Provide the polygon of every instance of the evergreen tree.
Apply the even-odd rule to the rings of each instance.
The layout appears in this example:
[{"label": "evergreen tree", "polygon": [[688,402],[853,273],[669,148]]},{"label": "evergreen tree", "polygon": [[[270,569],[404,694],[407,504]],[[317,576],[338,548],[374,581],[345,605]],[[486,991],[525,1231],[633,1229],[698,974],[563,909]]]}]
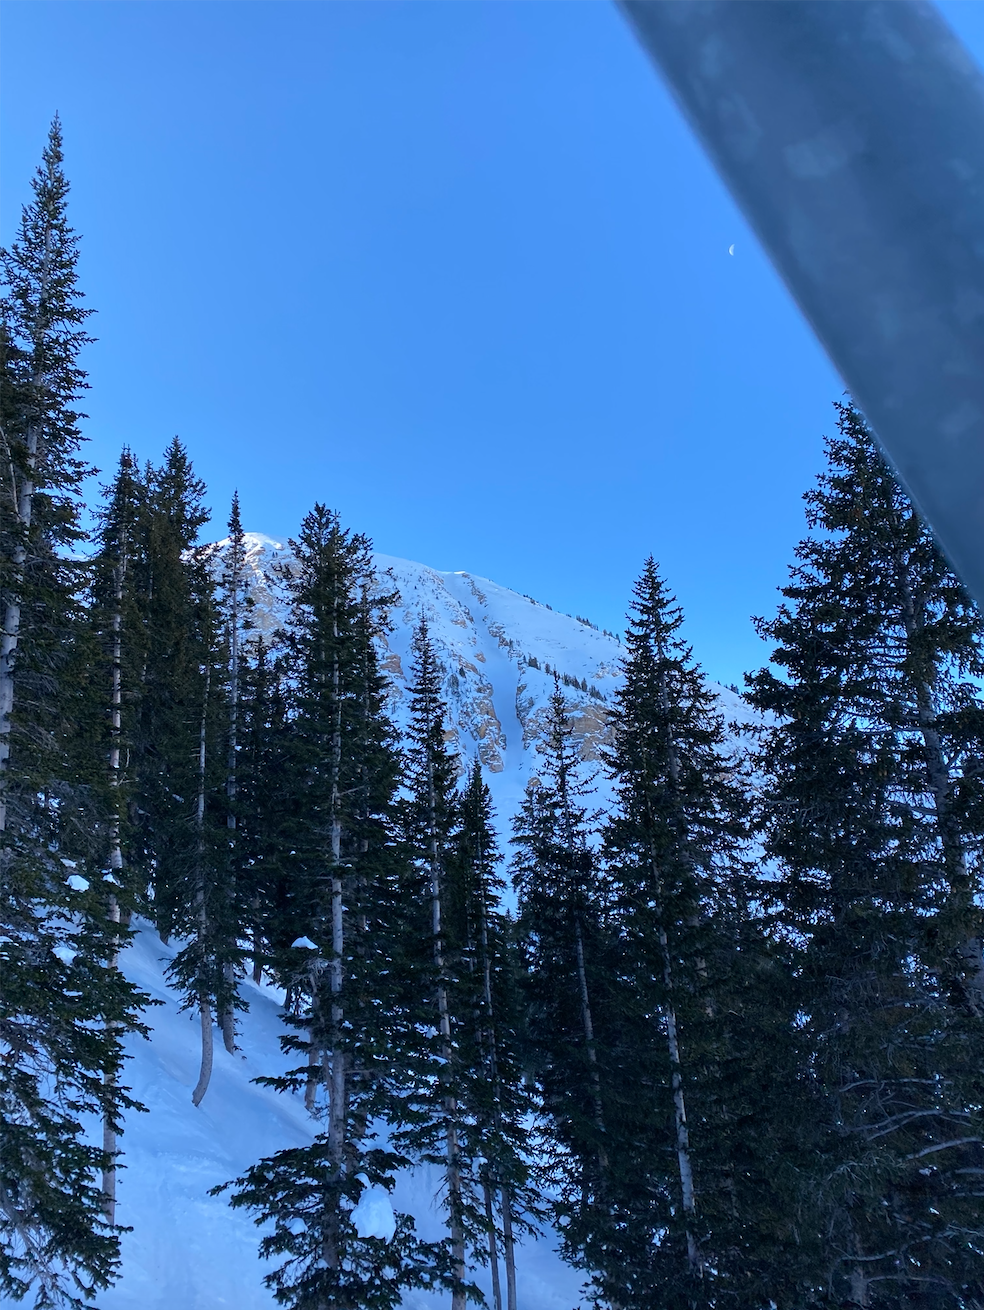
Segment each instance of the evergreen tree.
[{"label": "evergreen tree", "polygon": [[429,909],[429,925],[420,914],[420,938],[430,949],[418,962],[420,992],[417,999],[423,1024],[435,1031],[431,1072],[422,1071],[418,1081],[419,1106],[415,1123],[398,1137],[415,1157],[440,1166],[444,1175],[444,1202],[447,1218],[452,1275],[452,1310],[464,1310],[469,1289],[465,1280],[467,1248],[476,1243],[483,1221],[475,1199],[464,1134],[462,1095],[463,1062],[458,1014],[454,1013],[461,959],[450,926],[449,867],[453,860],[453,835],[457,814],[457,760],[446,744],[446,707],[440,695],[440,671],[424,618],[414,632],[406,779],[409,798],[404,808],[405,839],[418,871],[418,904]]},{"label": "evergreen tree", "polygon": [[3,488],[0,492],[0,608],[4,617],[0,667],[0,931],[3,991],[0,1000],[0,1235],[0,1290],[18,1300],[33,1291],[36,1305],[81,1304],[113,1281],[119,1265],[119,1229],[107,1214],[97,1178],[113,1157],[86,1140],[82,1117],[96,1114],[118,1134],[125,1109],[140,1108],[120,1082],[123,1033],[143,1030],[138,1008],[145,999],[114,967],[123,931],[106,918],[103,898],[93,890],[93,762],[80,769],[74,721],[82,709],[79,655],[84,646],[79,598],[84,568],[69,555],[83,539],[78,494],[85,473],[76,400],[86,384],[78,353],[88,340],[76,277],[77,239],[69,226],[60,126],[55,119],[15,243],[3,255],[2,349]]},{"label": "evergreen tree", "polygon": [[292,780],[289,767],[290,731],[283,660],[264,638],[256,640],[252,658],[240,665],[239,746],[236,776],[237,800],[236,808],[235,867],[237,898],[245,916],[244,932],[251,945],[253,981],[261,981],[264,964],[272,968],[290,943],[290,924],[284,925],[289,903],[291,847]]},{"label": "evergreen tree", "polygon": [[[124,765],[132,738],[132,704],[145,654],[141,618],[136,601],[134,579],[141,546],[141,526],[145,511],[145,492],[130,451],[123,449],[115,479],[106,490],[106,503],[98,519],[90,592],[89,625],[93,638],[88,666],[89,700],[95,711],[93,719],[82,715],[75,728],[86,752],[96,743],[99,761],[109,760],[104,776],[93,778],[94,787],[105,783],[100,816],[106,849],[99,853],[109,866],[105,875],[108,920],[113,924],[128,923],[139,893],[124,857],[131,780]],[[111,1118],[104,1119],[104,1150],[112,1162],[103,1173],[106,1214],[111,1223],[115,1218],[117,1141]],[[118,966],[118,951],[110,963]]]},{"label": "evergreen tree", "polygon": [[798,1200],[804,1224],[823,1235],[811,1285],[837,1305],[954,1307],[982,1303],[980,1178],[983,1166],[980,1083],[980,929],[982,704],[979,617],[885,464],[856,409],[839,406],[839,437],[828,443],[830,467],[807,498],[812,535],[800,544],[780,612],[760,630],[776,643],[772,666],[751,678],[751,702],[777,719],[764,736],[762,824],[768,851],[781,871],[772,889],[777,926],[798,949],[796,1000],[802,1069],[813,1085],[814,1163]]},{"label": "evergreen tree", "polygon": [[608,891],[601,874],[595,840],[597,815],[586,807],[594,788],[576,756],[566,702],[555,677],[538,777],[531,779],[514,825],[512,874],[519,900],[519,926],[526,966],[529,1035],[541,1112],[546,1124],[544,1180],[555,1191],[554,1216],[561,1233],[564,1255],[576,1266],[593,1272],[596,1287],[612,1262],[610,1251],[616,1223],[612,1207],[612,1182],[619,1166],[613,1155],[611,1072],[618,1043],[619,1005]]},{"label": "evergreen tree", "polygon": [[240,853],[238,849],[239,763],[241,720],[241,686],[246,666],[247,644],[252,625],[249,617],[252,601],[249,584],[250,576],[246,558],[246,540],[241,521],[238,492],[233,497],[228,527],[229,535],[223,556],[219,582],[219,610],[223,627],[223,640],[228,655],[226,769],[226,823],[229,852],[226,868],[228,880],[224,893],[226,904],[224,917],[230,930],[222,964],[225,987],[219,1018],[225,1047],[232,1054],[235,1049],[234,1001],[237,983],[237,966],[240,956],[238,941],[249,920],[249,908],[242,897],[245,889],[238,876]]},{"label": "evergreen tree", "polygon": [[503,1310],[498,1256],[500,1227],[505,1268],[507,1310],[517,1310],[515,1245],[517,1229],[536,1231],[527,1216],[538,1217],[542,1209],[531,1185],[532,1146],[527,1126],[533,1107],[523,1076],[523,1017],[520,968],[514,922],[498,908],[506,885],[497,872],[501,857],[497,846],[490,793],[483,780],[480,762],[476,759],[458,804],[452,854],[446,873],[445,921],[449,953],[458,963],[452,1006],[459,1018],[459,1045],[462,1068],[459,1096],[465,1117],[463,1136],[465,1157],[477,1160],[486,1223],[495,1310]]},{"label": "evergreen tree", "polygon": [[283,636],[288,692],[287,740],[283,744],[291,785],[289,805],[276,822],[274,875],[284,872],[264,930],[276,975],[289,988],[291,1034],[283,1039],[285,1049],[305,1056],[304,1063],[282,1077],[258,1080],[281,1090],[304,1090],[307,1106],[326,1125],[309,1147],[282,1151],[252,1167],[238,1182],[232,1205],[248,1207],[275,1225],[261,1244],[261,1253],[289,1256],[266,1280],[281,1304],[337,1310],[396,1307],[404,1289],[440,1283],[440,1251],[416,1238],[410,1216],[396,1215],[393,1240],[362,1234],[353,1214],[367,1186],[392,1190],[395,1170],[408,1162],[400,1152],[375,1146],[375,1121],[394,1117],[395,1092],[405,1086],[404,1058],[410,1025],[399,987],[401,865],[395,835],[395,799],[399,762],[383,707],[383,686],[373,641],[384,628],[387,597],[376,585],[369,541],[342,528],[335,514],[316,504],[291,546],[294,567],[285,575],[291,602],[290,622]]},{"label": "evergreen tree", "polygon": [[605,851],[619,925],[625,1051],[616,1067],[630,1078],[621,1088],[618,1208],[625,1228],[618,1273],[606,1286],[608,1298],[622,1304],[666,1307],[729,1304],[760,1305],[777,1295],[789,1254],[783,1250],[784,1219],[774,1201],[783,1171],[778,1158],[783,1106],[791,1091],[781,1078],[782,1055],[791,1020],[782,996],[788,980],[750,914],[746,787],[739,764],[726,747],[725,728],[714,697],[679,632],[683,617],[650,557],[636,586],[625,642],[624,676],[612,717],[613,742],[606,761],[616,788],[616,805],[605,831]]}]

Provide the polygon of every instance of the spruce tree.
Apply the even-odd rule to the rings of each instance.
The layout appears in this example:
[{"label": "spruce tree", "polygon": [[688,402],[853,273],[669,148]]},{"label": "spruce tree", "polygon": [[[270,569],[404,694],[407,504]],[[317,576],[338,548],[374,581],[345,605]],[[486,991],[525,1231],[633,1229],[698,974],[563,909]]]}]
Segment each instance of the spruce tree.
[{"label": "spruce tree", "polygon": [[289,767],[290,733],[287,699],[287,682],[282,660],[275,648],[260,636],[252,647],[252,657],[241,664],[239,687],[239,748],[236,772],[236,822],[234,864],[238,903],[243,907],[245,935],[250,944],[253,980],[259,983],[265,966],[272,969],[283,950],[290,946],[290,925],[285,925],[283,912],[288,911],[291,855],[292,780]]},{"label": "spruce tree", "polygon": [[514,824],[512,874],[519,901],[519,928],[525,960],[530,1055],[535,1070],[540,1113],[545,1125],[543,1180],[555,1192],[554,1218],[560,1230],[565,1257],[577,1267],[592,1272],[594,1287],[603,1287],[609,1269],[616,1222],[612,1206],[612,1185],[619,1166],[613,1147],[612,1121],[616,1114],[609,1081],[619,1041],[619,999],[608,890],[601,873],[596,840],[597,813],[587,808],[595,787],[576,756],[567,705],[555,676],[545,737],[541,744],[538,776],[532,778]]},{"label": "spruce tree", "polygon": [[404,808],[405,839],[418,872],[417,897],[420,908],[420,939],[427,947],[418,964],[420,994],[416,997],[422,1023],[434,1031],[430,1074],[422,1070],[417,1122],[398,1136],[414,1157],[438,1165],[444,1174],[444,1203],[449,1234],[448,1244],[452,1273],[452,1310],[464,1310],[469,1289],[465,1280],[467,1247],[475,1244],[483,1223],[476,1201],[463,1129],[462,1080],[464,1074],[459,1015],[455,1012],[463,961],[450,921],[449,867],[453,860],[453,835],[457,814],[457,761],[446,743],[446,707],[440,695],[440,671],[424,617],[414,632],[406,779],[409,798]]},{"label": "spruce tree", "polygon": [[96,1290],[109,1286],[119,1269],[119,1228],[107,1214],[98,1176],[112,1164],[112,1154],[87,1141],[82,1119],[91,1113],[119,1133],[124,1111],[139,1107],[120,1083],[123,1033],[143,1030],[138,1008],[145,999],[114,967],[123,932],[106,917],[104,898],[91,885],[98,877],[98,843],[91,830],[98,808],[91,793],[97,750],[91,738],[82,752],[75,724],[84,700],[79,655],[86,648],[80,604],[84,567],[70,556],[83,539],[78,492],[87,469],[79,454],[82,439],[76,402],[86,384],[78,353],[89,340],[76,275],[78,240],[68,224],[60,126],[56,118],[13,246],[3,253],[2,352],[3,488],[0,492],[0,606],[4,623],[0,659],[0,941],[2,948],[0,1111],[4,1126],[0,1142],[0,1290],[18,1300],[33,1292],[36,1305],[82,1305]]},{"label": "spruce tree", "polygon": [[241,860],[238,838],[240,732],[241,728],[241,686],[247,667],[248,643],[251,629],[250,612],[252,605],[249,570],[246,558],[246,541],[241,521],[239,500],[237,491],[233,497],[228,526],[229,536],[221,559],[218,605],[223,631],[223,643],[228,656],[226,746],[226,825],[229,850],[225,865],[227,884],[224,889],[225,913],[229,935],[223,954],[224,995],[219,1010],[219,1021],[226,1049],[232,1054],[235,1049],[234,1003],[240,954],[238,942],[249,921],[249,907],[244,898],[245,886],[239,875]]},{"label": "spruce tree", "polygon": [[611,719],[613,740],[605,760],[616,789],[616,804],[605,831],[604,846],[620,940],[619,971],[625,983],[622,1020],[629,1037],[616,1067],[623,1078],[619,1099],[622,1124],[617,1203],[628,1242],[622,1247],[619,1275],[608,1284],[610,1300],[663,1307],[731,1304],[759,1305],[780,1292],[769,1266],[782,1269],[790,1257],[782,1248],[783,1218],[773,1199],[780,1186],[781,1109],[791,1089],[782,1081],[782,1054],[792,1017],[782,1002],[787,977],[750,913],[754,890],[748,858],[747,790],[741,764],[727,744],[725,727],[713,694],[680,634],[682,614],[650,557],[636,585],[625,642],[624,677]]},{"label": "spruce tree", "polygon": [[[83,739],[83,749],[91,752],[95,743],[99,760],[109,762],[104,775],[93,782],[104,782],[100,817],[104,835],[106,914],[111,924],[128,923],[141,894],[123,853],[128,845],[128,816],[132,779],[125,765],[132,739],[132,707],[145,654],[144,636],[135,591],[135,576],[141,548],[141,529],[145,516],[145,490],[130,452],[124,448],[113,483],[105,489],[106,502],[98,518],[87,622],[93,638],[88,669],[89,701],[95,711],[93,722],[83,715],[75,730]],[[110,1118],[104,1121],[104,1149],[112,1161],[103,1176],[106,1213],[111,1223],[115,1219],[117,1138]],[[110,963],[118,967],[118,951]]]},{"label": "spruce tree", "polygon": [[[440,1284],[441,1250],[417,1239],[411,1217],[397,1214],[392,1238],[362,1234],[353,1215],[367,1186],[392,1190],[395,1170],[408,1162],[400,1151],[376,1144],[376,1121],[391,1119],[406,1078],[404,1055],[412,1028],[399,981],[402,872],[394,811],[399,761],[383,706],[384,689],[374,642],[384,625],[388,596],[377,586],[368,539],[343,529],[336,515],[316,504],[291,547],[294,567],[285,576],[292,606],[282,641],[288,699],[285,730],[280,742],[291,786],[271,826],[256,834],[261,848],[272,852],[276,895],[265,900],[269,964],[290,995],[284,1048],[305,1058],[284,1076],[258,1080],[281,1090],[304,1091],[307,1107],[325,1125],[308,1147],[282,1151],[254,1166],[239,1180],[232,1202],[274,1222],[274,1232],[261,1241],[261,1253],[289,1257],[266,1280],[280,1304],[339,1310],[396,1307],[405,1289]],[[269,741],[276,714],[254,725],[260,744]]]},{"label": "spruce tree", "polygon": [[776,645],[771,664],[751,679],[751,702],[777,719],[764,735],[760,763],[765,777],[761,818],[766,847],[781,871],[771,890],[777,926],[797,946],[798,1032],[803,1078],[812,1084],[814,1162],[798,1200],[806,1225],[823,1236],[811,1284],[834,1301],[870,1307],[975,1305],[983,1298],[979,1178],[984,1165],[978,1051],[981,1035],[979,988],[982,712],[979,617],[885,464],[856,409],[839,406],[839,436],[828,444],[830,467],[807,498],[811,536],[801,543],[778,616],[759,627]]},{"label": "spruce tree", "polygon": [[463,1134],[465,1156],[476,1161],[485,1215],[495,1310],[503,1310],[498,1251],[500,1233],[505,1267],[507,1310],[517,1310],[516,1231],[533,1231],[542,1208],[531,1184],[532,1145],[528,1125],[534,1106],[523,1075],[524,1031],[521,970],[514,921],[499,908],[505,884],[498,872],[500,861],[489,789],[483,781],[480,761],[475,760],[457,807],[456,823],[452,835],[452,854],[446,870],[445,935],[458,970],[452,1005],[459,1018],[459,1044],[462,1067],[459,1096],[465,1119]]}]

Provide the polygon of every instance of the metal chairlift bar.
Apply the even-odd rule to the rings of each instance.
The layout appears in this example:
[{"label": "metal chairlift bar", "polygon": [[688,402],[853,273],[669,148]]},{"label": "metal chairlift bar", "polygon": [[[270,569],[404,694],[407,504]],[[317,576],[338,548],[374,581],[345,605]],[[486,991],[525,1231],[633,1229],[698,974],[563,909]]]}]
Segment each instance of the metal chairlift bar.
[{"label": "metal chairlift bar", "polygon": [[920,0],[623,0],[619,3],[876,434],[893,467],[971,594],[984,607],[984,76],[933,6]]}]

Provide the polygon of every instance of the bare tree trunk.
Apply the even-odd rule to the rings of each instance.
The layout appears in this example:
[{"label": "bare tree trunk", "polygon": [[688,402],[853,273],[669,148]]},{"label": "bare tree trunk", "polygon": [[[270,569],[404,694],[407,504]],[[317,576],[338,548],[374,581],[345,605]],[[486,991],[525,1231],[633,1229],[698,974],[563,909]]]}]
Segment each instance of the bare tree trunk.
[{"label": "bare tree trunk", "polygon": [[667,937],[664,928],[659,928],[659,939],[664,961],[664,976],[667,998],[664,1010],[671,1075],[671,1084],[674,1106],[678,1168],[681,1183],[682,1205],[685,1221],[688,1265],[691,1275],[702,1276],[703,1266],[695,1234],[696,1207],[685,1102],[682,1083],[682,1071],[675,1010],[672,1001],[672,976]]},{"label": "bare tree trunk", "polygon": [[493,1191],[489,1179],[484,1179],[483,1184],[484,1203],[488,1229],[488,1251],[492,1282],[493,1300],[493,1310],[502,1310],[502,1299],[496,1229],[493,1202]]},{"label": "bare tree trunk", "polygon": [[508,1187],[504,1187],[501,1193],[504,1257],[506,1269],[507,1293],[507,1310],[517,1310],[516,1266],[515,1261],[515,1245],[512,1216],[512,1197]]},{"label": "bare tree trunk", "polygon": [[850,1293],[852,1302],[860,1307],[868,1307],[869,1303],[868,1289],[869,1281],[863,1270],[856,1266],[850,1273]]},{"label": "bare tree trunk", "polygon": [[[465,1238],[462,1215],[463,1197],[457,1124],[458,1106],[452,1089],[448,1088],[444,1097],[446,1157],[445,1175],[447,1187],[453,1273],[452,1310],[466,1310],[466,1296],[464,1288],[465,1264]],[[428,761],[430,835],[430,860],[434,957],[437,980],[437,1000],[443,1069],[449,1073],[452,1065],[453,1048],[443,949],[441,887],[441,863],[437,831],[437,812],[433,760]]]},{"label": "bare tree trunk", "polygon": [[213,1031],[211,1007],[203,997],[199,1003],[199,1009],[201,1032],[202,1052],[199,1078],[193,1093],[192,1100],[195,1107],[199,1106],[208,1088],[212,1071],[213,1055]]},{"label": "bare tree trunk", "polygon": [[[231,566],[231,603],[229,617],[230,684],[229,697],[229,723],[226,790],[228,802],[227,825],[230,835],[230,846],[234,844],[237,825],[235,806],[238,785],[237,772],[239,681],[240,673],[239,626],[240,621],[239,602],[243,563],[242,556],[242,542],[235,531],[231,540],[232,555]],[[235,1026],[234,1007],[230,999],[223,1004],[219,1018],[226,1050],[232,1055],[235,1051]],[[235,985],[235,970],[230,960],[223,964],[223,976],[231,998]],[[228,893],[233,904],[236,894],[234,872],[230,877]],[[235,512],[238,523],[238,500],[237,496]]]},{"label": "bare tree trunk", "polygon": [[[206,672],[200,728],[198,789],[196,819],[197,834],[197,878],[196,903],[199,935],[204,948],[208,938],[208,924],[205,891],[205,879],[204,858],[205,854],[204,831],[206,761],[207,741],[207,714],[210,685],[210,667],[206,658]],[[202,1051],[200,1075],[192,1096],[193,1104],[197,1107],[203,1099],[208,1087],[212,1070],[213,1050],[212,1010],[209,1000],[204,994],[199,994],[199,1010],[201,1025]]]},{"label": "bare tree trunk", "polygon": [[607,1171],[609,1162],[603,1142],[605,1130],[600,1078],[587,979],[582,931],[580,917],[575,916],[575,947],[583,1031],[589,1067],[595,1125],[600,1136],[598,1147],[599,1166],[603,1173]]}]

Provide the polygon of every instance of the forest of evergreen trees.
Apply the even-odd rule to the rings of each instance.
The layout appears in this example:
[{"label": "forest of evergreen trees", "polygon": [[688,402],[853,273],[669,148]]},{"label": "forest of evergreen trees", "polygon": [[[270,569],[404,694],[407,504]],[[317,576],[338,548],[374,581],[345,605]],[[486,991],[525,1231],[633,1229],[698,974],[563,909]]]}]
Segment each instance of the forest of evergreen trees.
[{"label": "forest of evergreen trees", "polygon": [[[681,632],[682,614],[652,559],[635,585],[604,766],[617,802],[599,813],[591,773],[578,759],[559,677],[540,763],[504,855],[479,764],[461,770],[447,743],[438,656],[423,620],[415,635],[411,727],[401,740],[389,719],[376,645],[395,599],[373,570],[370,542],[316,504],[292,541],[285,626],[266,642],[253,629],[239,505],[233,502],[222,559],[200,546],[205,490],[177,438],[158,465],[141,466],[124,450],[87,532],[80,351],[89,343],[56,120],[17,237],[3,256],[0,749],[2,1011],[0,1015],[0,1295],[40,1307],[93,1305],[121,1273],[115,1173],[127,1120],[142,1110],[127,1090],[124,1043],[154,1016],[118,964],[139,919],[179,945],[168,979],[202,1029],[196,1107],[208,1094],[214,1033],[233,1051],[245,1009],[241,979],[264,976],[282,988],[290,1072],[264,1081],[301,1094],[318,1127],[312,1143],[261,1159],[223,1190],[230,1204],[268,1221],[261,1241],[277,1303],[312,1310],[391,1310],[409,1288],[444,1288],[454,1310],[477,1298],[468,1269],[492,1263],[495,1310],[515,1310],[523,1237],[549,1220],[597,1306],[613,1310],[981,1309],[984,1305],[984,977],[980,892],[984,846],[984,660],[981,619],[884,463],[859,412],[844,403],[777,615],[757,622],[772,659],[746,683],[761,724],[749,749],[739,749]],[[426,1243],[403,1213],[391,1238],[362,1235],[352,1215],[366,1186],[392,1188],[398,1171],[425,1161],[440,1168],[446,1237]],[[502,909],[507,876],[515,886],[517,913]]]}]

